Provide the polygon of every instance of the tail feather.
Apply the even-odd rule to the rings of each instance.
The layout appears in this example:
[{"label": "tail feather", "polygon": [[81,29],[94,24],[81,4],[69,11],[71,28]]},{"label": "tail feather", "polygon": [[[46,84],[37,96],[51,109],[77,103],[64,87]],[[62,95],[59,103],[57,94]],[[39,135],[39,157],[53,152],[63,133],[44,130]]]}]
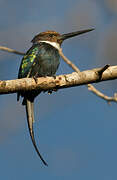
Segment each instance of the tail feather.
[{"label": "tail feather", "polygon": [[33,128],[34,116],[34,106],[33,108],[34,104],[34,103],[26,99],[26,109],[27,119],[29,131],[32,142],[37,153],[44,164],[44,165],[48,166],[48,165],[42,157],[38,149],[35,141]]}]

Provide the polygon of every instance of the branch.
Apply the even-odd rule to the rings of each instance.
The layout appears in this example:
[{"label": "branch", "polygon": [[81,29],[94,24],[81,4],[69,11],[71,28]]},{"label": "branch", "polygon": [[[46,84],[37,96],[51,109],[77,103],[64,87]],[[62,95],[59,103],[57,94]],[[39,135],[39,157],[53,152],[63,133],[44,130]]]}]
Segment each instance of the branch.
[{"label": "branch", "polygon": [[[89,90],[93,93],[99,97],[100,97],[105,100],[109,103],[112,101],[113,101],[117,102],[117,94],[115,93],[113,97],[109,97],[105,95],[98,90],[92,85],[91,84],[87,84],[88,90]],[[61,48],[60,50],[59,48],[59,53],[60,55],[67,64],[80,75],[80,71],[78,67],[77,67],[65,56],[64,55]],[[98,80],[100,79],[101,81],[102,75],[106,69],[109,69],[107,68],[111,65],[106,64],[108,65],[106,65],[98,70],[97,72],[98,76],[99,79]]]},{"label": "branch", "polygon": [[0,46],[0,50],[6,51],[12,53],[19,55],[24,55],[26,54],[15,50],[13,50],[13,49],[2,46]]},{"label": "branch", "polygon": [[18,79],[14,80],[0,81],[0,94],[4,94],[15,93],[19,91],[24,91],[38,89],[42,89],[42,91],[46,91],[56,89],[68,88],[69,87],[78,86],[91,83],[96,83],[98,82],[110,80],[117,79],[117,66],[111,66],[106,70],[105,70],[103,74],[101,79],[99,79],[98,71],[99,71],[103,68],[95,68],[97,69],[87,70],[79,73],[74,72],[71,74],[56,76],[56,80],[52,77],[45,77],[47,78],[42,77],[37,79],[37,83],[33,78],[28,78]]},{"label": "branch", "polygon": [[[93,93],[102,98],[108,102],[113,101],[117,102],[116,93],[115,93],[113,97],[109,97],[105,95],[99,91],[94,87],[90,84],[86,85],[88,86],[88,90],[92,91]],[[59,52],[60,55],[66,63],[80,75],[80,70],[62,53],[62,49],[60,49]],[[14,53],[20,55],[25,55],[25,53],[20,52],[3,46],[0,46],[0,50],[6,51],[12,53]],[[98,82],[100,78],[100,80],[101,80],[103,72],[110,66],[108,65],[107,65],[99,69],[98,69],[97,73],[98,75]]]},{"label": "branch", "polygon": [[90,84],[88,84],[88,90],[92,91],[94,94],[100,97],[105,100],[110,104],[110,102],[113,102],[111,101],[116,102],[117,102],[117,93],[114,93],[114,96],[112,97],[107,96],[102,93],[95,88],[95,87]]}]

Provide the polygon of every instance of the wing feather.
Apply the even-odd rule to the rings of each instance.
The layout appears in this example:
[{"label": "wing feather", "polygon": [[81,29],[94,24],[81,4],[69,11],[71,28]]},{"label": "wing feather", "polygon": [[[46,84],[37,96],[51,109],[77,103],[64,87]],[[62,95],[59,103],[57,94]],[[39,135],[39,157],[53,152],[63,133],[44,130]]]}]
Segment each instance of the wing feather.
[{"label": "wing feather", "polygon": [[18,78],[22,78],[27,77],[31,69],[31,67],[38,55],[39,51],[39,47],[36,45],[34,46],[33,46],[28,50],[26,54],[23,58],[21,62],[20,68],[19,71]]}]

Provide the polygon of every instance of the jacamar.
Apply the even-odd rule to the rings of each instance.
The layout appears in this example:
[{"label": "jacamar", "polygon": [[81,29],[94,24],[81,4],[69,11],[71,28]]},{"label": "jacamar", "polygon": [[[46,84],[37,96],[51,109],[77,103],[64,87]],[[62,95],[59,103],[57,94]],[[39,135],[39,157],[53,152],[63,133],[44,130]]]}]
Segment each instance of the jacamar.
[{"label": "jacamar", "polygon": [[[84,30],[73,32],[66,34],[62,34],[62,35],[57,32],[53,31],[50,31],[42,32],[37,35],[33,38],[31,42],[33,43],[32,46],[27,52],[24,56],[21,62],[21,64],[19,70],[18,78],[26,78],[24,77],[31,78],[31,77],[36,80],[37,77],[54,76],[59,66],[60,61],[59,63],[60,56],[58,51],[61,46],[62,42],[67,39],[93,30],[95,29],[88,29]],[[22,104],[25,105],[26,109],[27,119],[28,126],[31,139],[37,153],[44,164],[44,165],[48,165],[47,164],[42,157],[38,149],[35,141],[33,128],[34,116],[34,112],[33,108],[34,104],[34,100],[37,95],[41,93],[41,90],[33,90],[31,91],[26,91],[18,93],[17,100],[19,100],[19,97],[22,96],[23,100]]]}]

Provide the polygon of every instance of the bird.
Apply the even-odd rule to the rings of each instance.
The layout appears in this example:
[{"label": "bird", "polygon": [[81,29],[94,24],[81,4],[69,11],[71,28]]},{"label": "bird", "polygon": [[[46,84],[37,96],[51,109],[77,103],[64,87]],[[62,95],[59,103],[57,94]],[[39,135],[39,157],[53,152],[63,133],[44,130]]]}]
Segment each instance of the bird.
[{"label": "bird", "polygon": [[[91,29],[87,29],[73,32],[65,34],[61,34],[55,31],[52,31],[48,30],[44,32],[42,32],[36,35],[32,40],[32,45],[31,47],[26,53],[22,59],[20,66],[18,75],[18,79],[25,78],[35,78],[35,82],[38,77],[42,77],[51,76],[55,77],[55,75],[60,63],[60,59],[59,50],[64,40],[92,31],[95,28],[89,28]],[[44,165],[48,166],[48,165],[40,153],[35,140],[33,127],[34,119],[34,100],[41,92],[41,90],[33,90],[29,91],[23,91],[17,93],[17,100],[18,102],[21,95],[23,98],[22,105],[24,105],[26,109],[27,120],[29,132],[32,142],[33,145],[37,153]]]}]

